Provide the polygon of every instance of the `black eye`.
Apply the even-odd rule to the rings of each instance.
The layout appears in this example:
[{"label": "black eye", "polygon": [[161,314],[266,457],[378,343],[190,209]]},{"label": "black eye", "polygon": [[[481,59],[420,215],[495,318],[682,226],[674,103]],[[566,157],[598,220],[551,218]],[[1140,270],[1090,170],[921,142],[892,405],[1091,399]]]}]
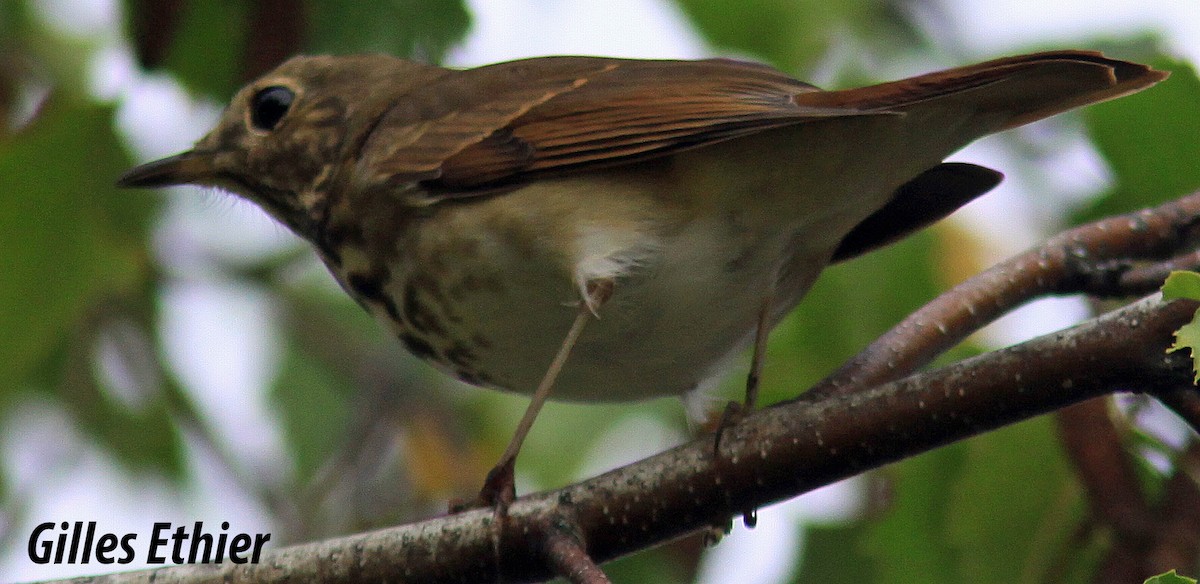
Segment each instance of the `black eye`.
[{"label": "black eye", "polygon": [[282,86],[270,86],[259,91],[251,98],[250,109],[250,119],[254,127],[263,130],[272,130],[286,114],[295,96],[294,91]]}]

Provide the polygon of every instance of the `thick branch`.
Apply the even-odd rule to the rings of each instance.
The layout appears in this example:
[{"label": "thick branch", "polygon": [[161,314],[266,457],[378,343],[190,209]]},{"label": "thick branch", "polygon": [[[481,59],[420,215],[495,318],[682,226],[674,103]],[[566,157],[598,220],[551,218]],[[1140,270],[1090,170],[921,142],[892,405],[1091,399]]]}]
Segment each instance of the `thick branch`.
[{"label": "thick branch", "polygon": [[316,581],[331,582],[392,581],[437,582],[530,581],[552,577],[546,558],[544,527],[552,518],[566,517],[590,557],[600,562],[668,541],[699,529],[727,525],[732,516],[976,434],[1109,392],[1176,387],[1189,376],[1188,365],[1179,354],[1164,354],[1173,330],[1188,320],[1198,305],[1188,301],[1163,302],[1153,297],[1060,332],[882,386],[860,389],[845,395],[806,396],[759,411],[722,434],[720,455],[714,456],[712,438],[702,438],[653,457],[561,490],[524,496],[513,503],[502,526],[495,523],[492,510],[476,510],[383,530],[277,550],[257,565],[185,566],[79,580],[83,582],[251,582]]}]

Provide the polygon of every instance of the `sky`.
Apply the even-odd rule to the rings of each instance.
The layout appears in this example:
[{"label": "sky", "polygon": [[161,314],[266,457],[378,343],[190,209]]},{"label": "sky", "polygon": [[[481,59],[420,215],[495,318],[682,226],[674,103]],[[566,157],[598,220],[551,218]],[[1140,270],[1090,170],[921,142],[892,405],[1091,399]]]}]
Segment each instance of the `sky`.
[{"label": "sky", "polygon": [[[215,197],[196,197],[179,190],[171,195],[156,237],[156,252],[180,279],[165,292],[164,325],[173,341],[166,351],[190,386],[197,387],[200,406],[246,457],[247,463],[274,473],[286,473],[269,453],[282,448],[276,422],[261,389],[272,375],[280,340],[266,295],[212,278],[206,254],[265,255],[296,243],[255,208]],[[237,516],[241,531],[269,531],[268,515],[250,499],[237,496],[238,485],[198,448],[189,450],[197,482],[183,498],[167,485],[115,471],[105,456],[72,432],[68,421],[47,404],[30,403],[6,419],[19,421],[20,427],[6,425],[0,447],[15,485],[35,491],[30,517],[78,517],[82,509],[112,530],[147,531],[146,516],[158,521],[222,520]],[[714,54],[692,30],[674,4],[660,0],[470,0],[474,23],[468,40],[450,54],[451,63],[466,66],[545,54],[594,54],[629,57],[696,58]],[[980,59],[1027,49],[1045,39],[1085,41],[1099,33],[1120,36],[1147,30],[1160,31],[1178,54],[1200,62],[1200,3],[1193,0],[1024,0],[1006,2],[1002,11],[989,0],[961,0],[945,5],[956,51]],[[97,56],[92,83],[97,94],[119,102],[119,120],[139,156],[147,160],[184,149],[215,121],[220,105],[193,101],[169,79],[137,73],[128,49],[117,36],[120,19],[116,0],[41,0],[38,4],[46,21],[75,34],[113,39]],[[803,536],[795,522],[805,520],[829,521],[854,512],[858,504],[857,486],[851,483],[833,486],[761,511],[757,529],[738,528],[707,555],[700,582],[715,583],[734,572],[747,584],[784,583]],[[988,235],[999,259],[1032,244],[1040,236],[1038,215],[1045,210],[1030,199],[1031,185],[1012,173],[1004,185],[957,218]],[[1085,312],[1070,300],[1041,303],[992,330],[994,343],[1004,344],[1069,324]],[[95,573],[97,566],[32,566],[20,547],[0,557],[0,575],[22,580]],[[1105,183],[1105,169],[1085,143],[1077,143],[1057,153],[1098,189]],[[985,142],[954,157],[998,168],[1012,168],[1012,152]],[[636,420],[615,435],[659,436],[643,449],[666,448],[679,437]],[[997,231],[993,218],[998,214],[1025,216],[1024,229]],[[17,534],[28,533],[32,526],[17,526]]]}]

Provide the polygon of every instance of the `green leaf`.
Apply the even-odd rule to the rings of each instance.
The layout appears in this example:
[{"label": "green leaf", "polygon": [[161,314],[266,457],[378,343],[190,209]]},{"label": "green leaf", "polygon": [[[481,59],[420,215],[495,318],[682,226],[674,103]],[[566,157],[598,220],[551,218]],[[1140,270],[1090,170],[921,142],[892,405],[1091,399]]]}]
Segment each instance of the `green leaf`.
[{"label": "green leaf", "polygon": [[798,572],[788,581],[802,583],[841,584],[857,584],[886,581],[878,577],[874,566],[860,544],[871,527],[866,521],[857,521],[845,524],[829,525],[808,525],[804,527],[803,546]]},{"label": "green leaf", "polygon": [[330,437],[345,438],[350,412],[348,396],[353,392],[348,379],[331,371],[318,360],[302,354],[293,347],[286,350],[279,376],[272,385],[271,396],[281,417],[283,432],[296,464],[299,479],[302,484],[310,479],[330,458],[341,441]]},{"label": "green leaf", "polygon": [[226,0],[218,2],[186,2],[183,15],[162,67],[173,74],[188,89],[223,103],[242,84],[241,69],[246,36],[252,32],[247,30],[248,7],[247,0]]},{"label": "green leaf", "polygon": [[867,0],[845,0],[838,2],[819,0],[675,0],[704,37],[717,47],[751,55],[790,72],[811,70],[834,46],[861,48],[855,42],[874,48],[883,47],[892,53],[899,49],[916,45],[918,41],[906,18],[889,4]]},{"label": "green leaf", "polygon": [[1152,63],[1156,68],[1172,72],[1170,78],[1155,86],[1139,93],[1086,108],[1083,115],[1095,144],[1108,162],[1115,175],[1116,185],[1112,191],[1076,217],[1077,221],[1087,221],[1137,208],[1155,205],[1200,188],[1200,138],[1200,80],[1191,66],[1183,61],[1160,59]]},{"label": "green leaf", "polygon": [[[885,476],[892,476],[890,505],[884,517],[870,525],[863,547],[873,562],[878,582],[990,582],[1039,581],[1069,541],[1083,509],[1049,418],[1042,417],[927,453],[888,468]],[[1069,573],[1084,572],[1089,566],[1075,566],[1073,557]],[[1094,561],[1086,556],[1084,564]]]},{"label": "green leaf", "polygon": [[93,388],[84,393],[74,392],[68,407],[81,430],[93,438],[97,444],[111,452],[117,461],[134,470],[150,470],[175,479],[183,478],[184,467],[182,441],[177,428],[164,400],[158,399],[135,411]]},{"label": "green leaf", "polygon": [[[967,453],[959,474],[952,482],[953,495],[947,510],[947,538],[959,557],[958,576],[977,584],[1043,581],[1068,546],[1075,545],[1072,540],[1085,509],[1057,435],[1052,418],[1044,416],[979,436],[965,443]],[[1080,550],[1073,548],[1066,556],[1080,555]]]},{"label": "green leaf", "polygon": [[748,52],[786,70],[795,70],[809,67],[828,50],[841,27],[837,26],[847,12],[859,11],[864,3],[860,0],[846,2],[755,0],[732,2],[725,0],[677,0],[679,5],[705,37],[718,47]]},{"label": "green leaf", "polygon": [[5,276],[0,279],[0,385],[0,393],[12,390],[52,353],[57,343],[82,319],[88,306],[102,295],[133,288],[148,268],[143,239],[153,206],[151,197],[116,191],[111,180],[129,163],[112,130],[110,108],[72,104],[57,99],[29,126],[0,145],[0,175],[5,179],[0,193],[0,248],[5,250]]},{"label": "green leaf", "polygon": [[[1186,349],[1190,351],[1190,356],[1193,360],[1194,384],[1200,384],[1200,354],[1197,350],[1200,345],[1200,309],[1198,309],[1191,321],[1174,332],[1175,342],[1167,349],[1168,353]],[[1165,300],[1183,299],[1200,300],[1200,273],[1185,271],[1172,271],[1162,288],[1162,293]]]},{"label": "green leaf", "polygon": [[10,404],[21,390],[52,392],[83,430],[130,467],[164,469],[169,473],[181,469],[178,438],[161,404],[149,404],[135,412],[99,389],[92,365],[95,319],[117,309],[113,299],[127,299],[143,291],[151,272],[145,240],[158,198],[152,194],[118,191],[111,181],[130,164],[112,128],[112,108],[77,101],[59,92],[29,125],[0,144],[0,173],[6,184],[0,192],[0,245],[5,251],[5,276],[0,283],[0,377],[0,404]]},{"label": "green leaf", "polygon": [[[918,307],[935,297],[940,290],[937,274],[937,258],[941,249],[936,235],[927,230],[888,247],[826,270],[800,304],[771,334],[760,393],[764,404],[793,397],[863,348]],[[745,379],[735,376],[726,382],[729,395],[739,395]]]},{"label": "green leaf", "polygon": [[629,555],[604,565],[603,570],[612,582],[652,582],[658,584],[682,584],[693,582],[694,578],[689,576],[690,571],[688,554],[692,553],[684,540],[676,544]]},{"label": "green leaf", "polygon": [[470,24],[470,16],[461,0],[389,0],[381,2],[347,2],[331,0],[310,0],[312,42],[310,48],[316,52],[344,53],[351,52],[383,52],[436,63],[442,59],[448,49],[463,38]]},{"label": "green leaf", "polygon": [[878,582],[914,582],[955,584],[962,581],[955,572],[960,553],[949,544],[947,532],[949,519],[947,515],[957,478],[962,472],[968,453],[965,444],[960,443],[918,456],[888,468],[884,476],[890,478],[891,492],[890,505],[881,519],[871,524],[863,541],[863,552],[873,560]]},{"label": "green leaf", "polygon": [[1197,580],[1195,579],[1178,575],[1174,569],[1169,572],[1152,577],[1145,580],[1143,584],[1197,584]]},{"label": "green leaf", "polygon": [[1200,384],[1200,354],[1197,350],[1200,345],[1200,309],[1193,316],[1192,321],[1182,326],[1174,333],[1175,341],[1173,345],[1167,349],[1168,353],[1186,349],[1190,351],[1190,356],[1193,361],[1194,384]]},{"label": "green leaf", "polygon": [[1200,300],[1200,273],[1188,271],[1173,271],[1169,276],[1162,287],[1163,300],[1185,299]]}]

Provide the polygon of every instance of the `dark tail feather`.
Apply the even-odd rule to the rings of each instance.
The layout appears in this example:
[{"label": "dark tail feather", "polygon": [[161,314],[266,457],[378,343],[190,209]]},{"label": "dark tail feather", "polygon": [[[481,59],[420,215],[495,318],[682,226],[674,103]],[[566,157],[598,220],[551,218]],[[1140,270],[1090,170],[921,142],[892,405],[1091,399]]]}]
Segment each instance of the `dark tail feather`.
[{"label": "dark tail feather", "polygon": [[984,167],[965,163],[942,163],[928,170],[901,186],[885,206],[866,218],[844,237],[831,259],[831,263],[847,260],[889,244],[941,219],[995,187],[1003,177],[1001,173]]}]

